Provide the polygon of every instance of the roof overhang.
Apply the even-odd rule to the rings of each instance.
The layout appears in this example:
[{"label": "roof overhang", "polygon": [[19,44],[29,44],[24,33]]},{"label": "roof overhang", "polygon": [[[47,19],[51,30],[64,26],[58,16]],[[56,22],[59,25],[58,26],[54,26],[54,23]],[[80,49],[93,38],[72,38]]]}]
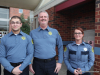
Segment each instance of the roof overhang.
[{"label": "roof overhang", "polygon": [[24,9],[33,10],[40,4],[42,0],[0,0],[0,6],[11,7]]},{"label": "roof overhang", "polygon": [[81,5],[81,4],[86,3],[90,1],[94,1],[92,0],[69,0],[60,4],[55,7],[56,12],[58,12],[62,10],[76,6]]}]

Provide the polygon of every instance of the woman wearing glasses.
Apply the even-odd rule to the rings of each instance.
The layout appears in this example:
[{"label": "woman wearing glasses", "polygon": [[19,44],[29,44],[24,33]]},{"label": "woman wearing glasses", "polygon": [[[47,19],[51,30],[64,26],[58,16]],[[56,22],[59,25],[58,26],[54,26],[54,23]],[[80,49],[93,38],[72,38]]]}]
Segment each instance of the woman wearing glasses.
[{"label": "woman wearing glasses", "polygon": [[90,75],[90,73],[86,71],[89,71],[93,65],[94,63],[94,51],[91,45],[86,43],[81,40],[83,40],[84,32],[82,28],[79,27],[74,30],[74,35],[75,41],[74,42],[67,45],[64,51],[64,61],[67,67],[67,75],[81,75],[79,74],[86,75]]}]

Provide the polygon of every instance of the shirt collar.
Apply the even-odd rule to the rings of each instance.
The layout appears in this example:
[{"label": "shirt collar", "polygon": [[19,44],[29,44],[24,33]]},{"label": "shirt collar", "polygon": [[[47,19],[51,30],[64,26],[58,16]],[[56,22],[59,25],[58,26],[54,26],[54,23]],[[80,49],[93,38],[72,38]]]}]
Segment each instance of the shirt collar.
[{"label": "shirt collar", "polygon": [[[45,30],[49,31],[50,29],[50,27],[48,25],[47,28]],[[38,30],[38,31],[43,30],[39,25]]]},{"label": "shirt collar", "polygon": [[[9,34],[9,36],[11,36],[15,34],[11,31]],[[20,33],[17,35],[23,35],[23,32],[21,30]]]},{"label": "shirt collar", "polygon": [[[85,45],[85,42],[83,40],[82,43],[79,45],[83,45],[81,44]],[[71,44],[73,45],[77,45],[75,41]]]}]

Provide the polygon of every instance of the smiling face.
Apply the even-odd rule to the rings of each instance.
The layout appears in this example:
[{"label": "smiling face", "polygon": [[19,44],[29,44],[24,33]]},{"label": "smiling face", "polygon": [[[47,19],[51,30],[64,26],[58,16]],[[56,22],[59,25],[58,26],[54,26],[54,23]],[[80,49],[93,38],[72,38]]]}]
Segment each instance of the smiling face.
[{"label": "smiling face", "polygon": [[18,18],[13,18],[10,23],[12,31],[20,31],[20,29],[22,25],[22,24]]},{"label": "smiling face", "polygon": [[39,21],[41,27],[41,25],[44,26],[42,25],[47,26],[48,24],[49,18],[47,13],[45,12],[41,12],[39,15],[38,21]]},{"label": "smiling face", "polygon": [[75,28],[74,34],[75,40],[82,40],[84,35],[80,30],[76,29]]}]

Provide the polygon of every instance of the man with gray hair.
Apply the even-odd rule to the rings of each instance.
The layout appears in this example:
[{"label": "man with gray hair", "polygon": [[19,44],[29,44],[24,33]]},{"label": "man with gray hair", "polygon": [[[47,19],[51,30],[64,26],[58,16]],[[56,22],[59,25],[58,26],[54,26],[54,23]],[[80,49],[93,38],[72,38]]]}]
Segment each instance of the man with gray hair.
[{"label": "man with gray hair", "polygon": [[[49,16],[47,12],[45,11],[41,11],[38,15],[38,21],[40,26],[36,29],[31,31],[30,34],[30,35],[33,40],[34,50],[35,51],[34,54],[33,66],[31,63],[29,66],[29,70],[35,75],[58,75],[58,73],[61,68],[62,63],[63,59],[63,46],[61,36],[60,36],[58,31],[57,30],[52,28],[48,26]],[[58,48],[58,61],[57,64],[55,58],[56,54],[56,50],[55,49],[57,44]]]}]

